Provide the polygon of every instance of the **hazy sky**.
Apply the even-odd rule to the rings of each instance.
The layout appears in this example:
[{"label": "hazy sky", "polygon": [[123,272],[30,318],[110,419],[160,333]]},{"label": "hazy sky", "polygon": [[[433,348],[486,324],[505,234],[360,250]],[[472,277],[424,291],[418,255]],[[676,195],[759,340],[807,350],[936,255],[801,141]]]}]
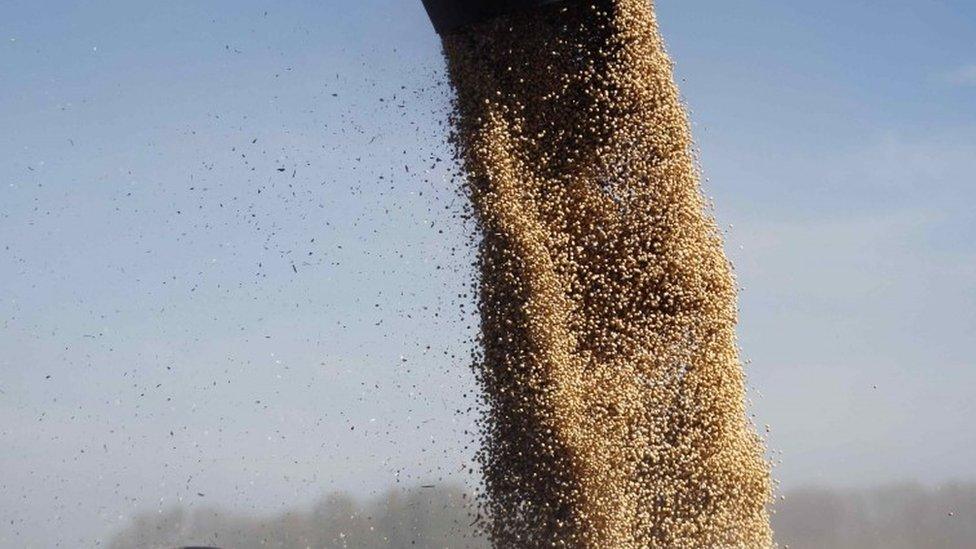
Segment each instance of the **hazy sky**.
[{"label": "hazy sky", "polygon": [[[475,324],[462,314],[471,258],[443,137],[447,101],[438,45],[419,0],[172,2],[2,0],[0,9],[0,436],[0,547],[95,546],[140,511],[204,504],[261,512],[299,505],[335,488],[366,494],[394,485],[468,478],[473,397],[467,357]],[[934,483],[976,477],[976,438],[973,434],[976,338],[976,186],[976,5],[969,1],[658,1],[659,16],[692,116],[708,186],[742,285],[740,335],[759,426],[769,424],[776,476],[785,488],[811,484],[850,486],[906,480]]]}]

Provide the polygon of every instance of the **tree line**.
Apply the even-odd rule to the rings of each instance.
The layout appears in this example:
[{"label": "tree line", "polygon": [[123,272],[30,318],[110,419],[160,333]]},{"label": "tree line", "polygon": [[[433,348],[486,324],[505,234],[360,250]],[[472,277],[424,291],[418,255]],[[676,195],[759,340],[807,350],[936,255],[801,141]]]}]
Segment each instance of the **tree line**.
[{"label": "tree line", "polygon": [[[363,501],[340,493],[327,495],[310,507],[293,509],[271,516],[251,516],[225,511],[215,507],[175,508],[138,515],[108,543],[109,549],[170,548],[185,546],[210,546],[228,549],[309,548],[389,549],[438,548],[487,549],[488,545],[478,533],[479,518],[471,496],[456,486],[422,486],[409,489],[392,490],[380,497]],[[778,499],[774,509],[773,521],[779,546],[794,549],[917,549],[921,548],[970,549],[976,546],[976,483],[956,483],[935,487],[907,484],[855,490],[816,488],[792,490]]]}]

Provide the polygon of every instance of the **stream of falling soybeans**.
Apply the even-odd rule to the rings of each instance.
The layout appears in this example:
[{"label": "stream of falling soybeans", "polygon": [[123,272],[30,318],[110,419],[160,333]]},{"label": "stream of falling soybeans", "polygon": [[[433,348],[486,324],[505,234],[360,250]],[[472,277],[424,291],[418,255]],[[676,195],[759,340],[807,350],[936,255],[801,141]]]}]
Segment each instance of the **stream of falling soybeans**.
[{"label": "stream of falling soybeans", "polygon": [[456,98],[453,120],[457,153],[478,224],[480,341],[476,370],[486,404],[479,460],[484,480],[485,530],[495,547],[690,548],[773,546],[768,511],[772,481],[762,442],[747,417],[743,372],[736,346],[736,285],[716,226],[701,192],[688,121],[659,32],[653,6],[645,0],[567,1],[491,21],[444,38],[443,45]]}]

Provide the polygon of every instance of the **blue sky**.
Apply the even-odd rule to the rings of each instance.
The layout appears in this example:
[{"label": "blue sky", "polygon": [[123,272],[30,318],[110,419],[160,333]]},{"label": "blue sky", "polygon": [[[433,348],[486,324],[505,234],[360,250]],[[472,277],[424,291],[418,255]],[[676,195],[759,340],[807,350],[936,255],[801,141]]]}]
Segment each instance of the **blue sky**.
[{"label": "blue sky", "polygon": [[[0,11],[0,308],[0,517],[0,547],[94,545],[139,511],[182,505],[222,505],[256,513],[303,503],[332,488],[368,493],[393,485],[466,478],[472,385],[465,363],[474,324],[457,311],[468,284],[470,253],[453,188],[443,127],[449,92],[443,84],[438,42],[418,1],[7,2]],[[969,2],[884,2],[660,1],[658,14],[692,117],[703,169],[742,286],[740,335],[759,426],[767,425],[782,487],[816,484],[847,486],[909,480],[930,483],[976,478],[976,441],[970,434],[976,323],[976,247],[973,243],[976,156],[976,6]]]}]

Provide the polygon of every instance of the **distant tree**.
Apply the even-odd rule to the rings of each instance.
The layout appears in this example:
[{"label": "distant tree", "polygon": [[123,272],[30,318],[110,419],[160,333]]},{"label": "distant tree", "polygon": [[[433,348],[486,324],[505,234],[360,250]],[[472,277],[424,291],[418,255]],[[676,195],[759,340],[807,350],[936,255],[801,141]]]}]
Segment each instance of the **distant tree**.
[{"label": "distant tree", "polygon": [[777,506],[773,522],[779,544],[794,549],[918,549],[927,548],[950,549],[971,549],[976,547],[976,483],[956,483],[929,489],[918,485],[900,485],[861,490],[834,490],[815,488],[790,491]]},{"label": "distant tree", "polygon": [[488,544],[473,536],[469,527],[472,520],[471,501],[463,491],[455,487],[420,487],[405,491],[391,491],[384,496],[363,504],[343,493],[330,494],[316,503],[308,510],[290,510],[273,517],[250,517],[209,509],[198,509],[191,513],[177,507],[161,513],[144,513],[133,519],[129,526],[115,536],[109,544],[109,549],[130,549],[134,548],[163,549],[192,545],[210,545],[228,549],[309,548],[390,549],[440,548],[447,549],[484,549]]},{"label": "distant tree", "polygon": [[[189,545],[208,545],[231,549],[305,548],[394,549],[486,549],[489,545],[473,532],[473,504],[460,488],[449,487],[419,487],[404,491],[394,490],[374,500],[361,502],[345,494],[329,494],[307,509],[293,509],[275,516],[254,517],[205,508],[190,511],[180,508],[139,515],[112,539],[108,549],[168,549]],[[862,490],[801,489],[788,492],[773,516],[778,543],[793,549],[969,549],[976,547],[976,483],[957,483],[931,489],[911,484]]]}]

